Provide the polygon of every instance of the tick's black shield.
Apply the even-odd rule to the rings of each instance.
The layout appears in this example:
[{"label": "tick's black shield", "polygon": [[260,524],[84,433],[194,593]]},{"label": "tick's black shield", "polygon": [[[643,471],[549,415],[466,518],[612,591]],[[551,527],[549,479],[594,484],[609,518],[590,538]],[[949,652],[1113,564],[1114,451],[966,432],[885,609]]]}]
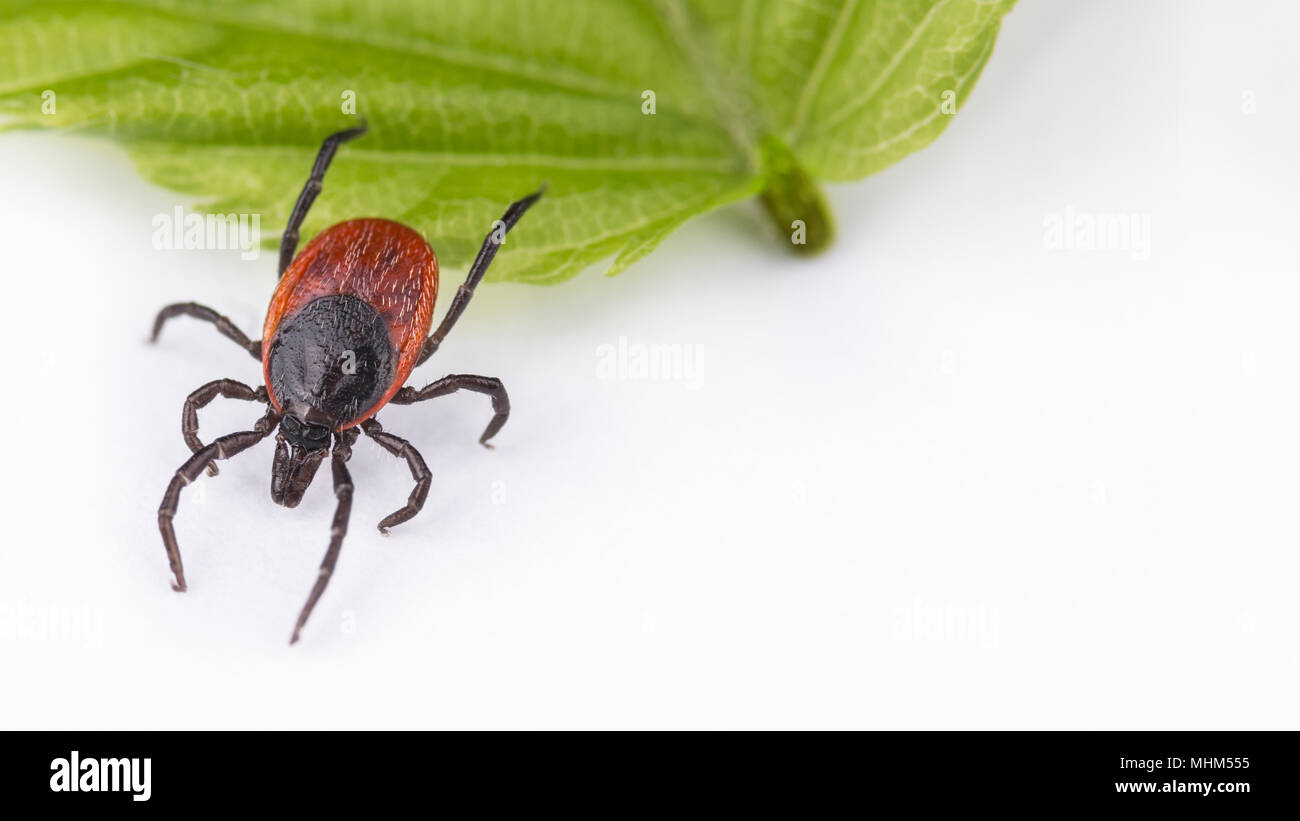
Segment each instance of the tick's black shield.
[{"label": "tick's black shield", "polygon": [[356,420],[360,414],[378,404],[393,384],[397,358],[388,328],[376,310],[364,301],[345,295],[332,295],[318,298],[283,320],[270,344],[268,365],[270,389],[286,413],[316,411],[336,425]]}]

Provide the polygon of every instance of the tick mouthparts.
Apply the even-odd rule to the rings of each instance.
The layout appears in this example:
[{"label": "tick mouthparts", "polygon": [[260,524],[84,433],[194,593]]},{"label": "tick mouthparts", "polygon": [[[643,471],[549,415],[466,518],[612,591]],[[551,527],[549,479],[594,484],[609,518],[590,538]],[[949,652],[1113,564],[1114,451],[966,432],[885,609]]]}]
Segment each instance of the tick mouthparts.
[{"label": "tick mouthparts", "polygon": [[301,501],[307,488],[311,483],[321,463],[328,452],[327,448],[313,449],[309,450],[296,444],[290,444],[279,438],[272,470],[272,498],[276,503],[289,508],[296,507]]}]

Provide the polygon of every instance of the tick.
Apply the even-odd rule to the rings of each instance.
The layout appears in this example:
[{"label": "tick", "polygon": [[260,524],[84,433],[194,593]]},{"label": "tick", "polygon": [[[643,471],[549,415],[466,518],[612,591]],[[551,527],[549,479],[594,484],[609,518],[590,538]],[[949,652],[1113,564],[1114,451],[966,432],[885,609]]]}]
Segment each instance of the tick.
[{"label": "tick", "polygon": [[[291,214],[280,248],[279,281],[267,311],[261,340],[251,340],[226,317],[203,305],[187,302],[163,307],[154,323],[150,341],[156,341],[166,321],[183,315],[206,321],[262,363],[263,384],[255,388],[233,379],[214,380],[191,392],[183,406],[181,432],[193,455],[174,473],[159,508],[158,522],[177,592],[186,591],[186,581],[173,523],[182,490],[206,472],[217,475],[216,462],[239,454],[275,433],[275,449],[271,471],[271,497],[276,504],[297,507],[322,462],[329,456],[336,503],[328,547],[317,578],[295,624],[290,643],[294,644],[332,576],[349,523],[353,486],[347,466],[352,447],[362,433],[408,465],[416,484],[405,505],[378,523],[382,533],[418,514],[426,500],[432,475],[419,452],[407,440],[384,431],[374,415],[389,403],[411,404],[465,390],[490,396],[494,414],[479,440],[486,448],[507,420],[511,405],[500,379],[474,375],[448,375],[418,389],[404,384],[414,368],[430,358],[461,316],[509,230],[542,195],[546,187],[512,204],[491,230],[438,327],[430,334],[438,285],[438,267],[433,248],[414,230],[397,222],[374,218],[348,220],[322,231],[295,257],[301,224],[322,188],[323,178],[340,144],[365,134],[365,124],[327,136]],[[218,397],[265,403],[269,407],[252,429],[223,436],[205,446],[198,437],[198,411]]]}]

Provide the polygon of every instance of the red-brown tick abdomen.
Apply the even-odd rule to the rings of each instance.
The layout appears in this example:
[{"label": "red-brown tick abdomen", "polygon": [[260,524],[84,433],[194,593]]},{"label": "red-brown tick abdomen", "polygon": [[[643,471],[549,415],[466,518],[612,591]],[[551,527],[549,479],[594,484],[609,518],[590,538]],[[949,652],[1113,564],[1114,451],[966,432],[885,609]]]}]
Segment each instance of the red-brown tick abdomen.
[{"label": "red-brown tick abdomen", "polygon": [[279,411],[285,410],[271,387],[270,368],[271,344],[281,324],[317,298],[342,295],[354,297],[370,305],[386,323],[397,359],[393,381],[381,400],[338,427],[345,430],[377,413],[405,383],[430,332],[438,285],[437,259],[431,247],[416,231],[399,223],[383,219],[357,219],[336,224],[317,235],[293,261],[284,274],[270,302],[263,330],[263,371],[271,401]]}]

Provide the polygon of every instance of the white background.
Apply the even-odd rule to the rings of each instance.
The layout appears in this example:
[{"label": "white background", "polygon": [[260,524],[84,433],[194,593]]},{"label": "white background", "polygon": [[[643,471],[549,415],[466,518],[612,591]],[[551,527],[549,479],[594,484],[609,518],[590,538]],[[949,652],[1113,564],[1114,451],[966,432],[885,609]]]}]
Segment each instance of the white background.
[{"label": "white background", "polygon": [[[475,443],[490,414],[486,399],[471,394],[382,412],[383,423],[418,445],[436,474],[424,513],[384,539],[373,528],[411,489],[405,466],[363,439],[350,465],[357,487],[352,527],[334,580],[297,647],[286,641],[326,546],[333,501],[325,469],[298,510],[279,509],[269,498],[270,441],[188,490],[176,522],[192,591],[172,593],[154,514],[170,474],[188,455],[178,428],[184,394],[217,376],[257,382],[259,366],[206,325],[178,319],[155,348],[142,342],[156,308],[190,298],[219,307],[256,338],[275,279],[273,253],[245,264],[235,252],[153,251],[151,219],[178,201],[141,180],[111,143],[36,134],[0,137],[0,235],[4,236],[3,535],[0,558],[0,727],[459,727],[1297,728],[1297,584],[1300,580],[1300,287],[1296,247],[1300,169],[1300,7],[1287,3],[1023,3],[1007,19],[1000,44],[967,107],[935,145],[870,180],[829,191],[842,232],[832,252],[810,263],[784,254],[751,204],[696,220],[626,275],[610,280],[595,271],[557,288],[488,285],[418,383],[455,371],[502,376],[516,408],[493,453]],[[1149,217],[1151,252],[1045,248],[1044,222],[1067,212]],[[627,343],[698,345],[700,368],[669,381],[597,378],[597,350]],[[257,409],[228,400],[202,414],[204,439],[249,425]]]}]

